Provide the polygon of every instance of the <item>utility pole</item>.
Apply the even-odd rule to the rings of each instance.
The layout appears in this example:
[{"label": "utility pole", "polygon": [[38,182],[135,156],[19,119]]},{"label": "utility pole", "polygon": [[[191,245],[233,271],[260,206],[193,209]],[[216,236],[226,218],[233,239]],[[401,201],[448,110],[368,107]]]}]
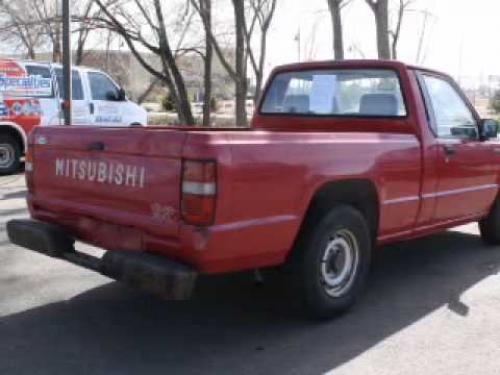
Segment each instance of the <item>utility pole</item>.
[{"label": "utility pole", "polygon": [[63,99],[64,125],[72,125],[72,71],[71,67],[72,63],[71,40],[71,15],[70,0],[62,0],[62,12],[63,34],[63,78],[64,86]]}]

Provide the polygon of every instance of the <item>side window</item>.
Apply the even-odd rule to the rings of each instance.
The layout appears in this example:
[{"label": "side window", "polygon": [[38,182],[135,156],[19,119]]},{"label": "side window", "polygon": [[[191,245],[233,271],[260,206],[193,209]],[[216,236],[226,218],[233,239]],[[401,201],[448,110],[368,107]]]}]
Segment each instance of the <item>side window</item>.
[{"label": "side window", "polygon": [[93,99],[96,100],[110,101],[114,101],[118,100],[119,94],[118,89],[114,83],[104,74],[94,72],[90,72],[88,75]]},{"label": "side window", "polygon": [[446,80],[438,77],[427,75],[422,75],[430,103],[431,109],[434,119],[433,127],[439,138],[473,138],[477,137],[477,124],[473,114],[463,99],[454,87]]},{"label": "side window", "polygon": [[29,76],[40,76],[43,78],[51,78],[50,68],[43,66],[30,65],[26,65],[26,70]]},{"label": "side window", "polygon": [[[83,100],[84,96],[81,78],[79,71],[73,70],[72,73],[72,96],[73,100]],[[56,68],[55,70],[59,89],[61,97],[64,91],[64,87],[63,72],[61,68]]]},{"label": "side window", "polygon": [[[26,65],[25,69],[29,77],[30,76],[35,76],[40,77],[47,80],[52,80],[52,76],[49,68],[45,66],[35,65]],[[45,97],[53,97],[54,95],[53,87],[47,86],[48,90],[40,94],[36,93],[32,96]],[[50,81],[48,81],[46,84],[52,86]],[[49,90],[50,94],[47,92]]]}]

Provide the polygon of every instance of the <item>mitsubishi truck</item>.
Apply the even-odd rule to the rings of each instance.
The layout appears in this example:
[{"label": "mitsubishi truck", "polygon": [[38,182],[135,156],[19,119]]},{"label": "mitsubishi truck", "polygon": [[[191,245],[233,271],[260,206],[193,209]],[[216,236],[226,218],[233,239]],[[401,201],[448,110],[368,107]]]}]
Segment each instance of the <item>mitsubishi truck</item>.
[{"label": "mitsubishi truck", "polygon": [[[185,299],[192,294],[198,276],[282,267],[291,281],[287,286],[304,310],[313,317],[328,318],[351,307],[368,281],[372,255],[380,246],[436,233],[464,223],[478,222],[482,238],[487,244],[500,245],[500,206],[499,202],[500,144],[497,139],[498,125],[494,120],[481,119],[457,84],[446,74],[393,61],[355,61],[303,63],[278,67],[272,73],[249,128],[152,127],[146,128],[102,128],[79,126],[37,127],[30,136],[26,167],[30,219],[9,221],[7,233],[14,244],[83,266],[166,298]],[[105,249],[102,258],[75,249],[75,240]]]},{"label": "mitsubishi truck", "polygon": [[[17,172],[20,167],[22,157],[25,153],[29,134],[36,126],[59,125],[63,124],[62,113],[62,101],[61,97],[63,89],[62,67],[56,64],[8,59],[0,59],[0,174],[9,174]],[[94,69],[81,67],[74,67],[72,73],[72,106],[73,124],[78,125],[113,126],[147,125],[147,113],[143,108],[127,99],[125,92],[105,73]]]}]

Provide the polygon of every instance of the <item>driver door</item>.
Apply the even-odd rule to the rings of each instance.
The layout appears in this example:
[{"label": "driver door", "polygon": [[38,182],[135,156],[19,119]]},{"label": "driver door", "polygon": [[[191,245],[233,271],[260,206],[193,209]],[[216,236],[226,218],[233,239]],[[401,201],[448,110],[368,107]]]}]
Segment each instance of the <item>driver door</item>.
[{"label": "driver door", "polygon": [[120,99],[119,89],[109,77],[103,73],[99,72],[87,72],[91,96],[90,104],[93,120],[93,124],[99,126],[119,126],[124,125],[123,116],[126,102]]},{"label": "driver door", "polygon": [[423,198],[436,198],[434,221],[440,222],[476,216],[488,211],[497,194],[497,176],[498,170],[494,148],[494,143],[489,141],[483,142],[479,140],[479,120],[475,112],[461,92],[451,80],[443,76],[424,73],[419,77],[424,88],[427,105],[437,142],[437,166],[438,182],[436,192]]}]

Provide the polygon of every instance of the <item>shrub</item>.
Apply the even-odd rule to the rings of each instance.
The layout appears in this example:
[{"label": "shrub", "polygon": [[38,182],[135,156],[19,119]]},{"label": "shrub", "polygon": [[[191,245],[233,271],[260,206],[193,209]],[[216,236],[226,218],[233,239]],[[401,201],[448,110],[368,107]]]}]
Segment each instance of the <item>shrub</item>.
[{"label": "shrub", "polygon": [[162,109],[168,112],[176,111],[175,104],[173,97],[173,96],[169,93],[163,97],[161,103]]},{"label": "shrub", "polygon": [[210,110],[213,112],[217,112],[218,108],[218,102],[216,98],[214,97],[213,96],[210,100]]}]

